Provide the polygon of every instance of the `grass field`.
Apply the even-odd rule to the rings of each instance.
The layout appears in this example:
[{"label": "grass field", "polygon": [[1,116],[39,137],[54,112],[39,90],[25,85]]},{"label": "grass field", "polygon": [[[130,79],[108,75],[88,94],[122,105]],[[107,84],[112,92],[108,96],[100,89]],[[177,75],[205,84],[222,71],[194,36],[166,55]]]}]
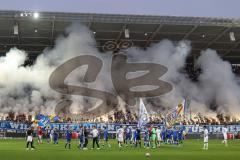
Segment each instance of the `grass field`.
[{"label": "grass field", "polygon": [[[202,147],[202,140],[185,140],[182,147],[178,147],[169,145],[162,145],[161,149],[157,149],[131,148],[131,147],[119,149],[117,146],[116,141],[111,141],[112,146],[110,149],[90,150],[85,150],[85,151],[77,149],[77,140],[72,140],[72,145],[70,150],[65,150],[64,145],[65,141],[63,140],[60,141],[59,145],[55,146],[55,145],[46,143],[39,145],[35,142],[35,146],[37,149],[33,151],[25,149],[25,141],[22,139],[14,140],[0,140],[0,160],[65,160],[140,160],[144,159],[159,160],[240,160],[240,141],[236,140],[232,141],[229,141],[229,146],[225,147],[222,145],[220,140],[210,140],[209,145],[209,150],[206,151],[201,149]],[[151,155],[149,158],[144,156],[148,151]],[[88,147],[91,147],[91,141],[90,141]]]}]

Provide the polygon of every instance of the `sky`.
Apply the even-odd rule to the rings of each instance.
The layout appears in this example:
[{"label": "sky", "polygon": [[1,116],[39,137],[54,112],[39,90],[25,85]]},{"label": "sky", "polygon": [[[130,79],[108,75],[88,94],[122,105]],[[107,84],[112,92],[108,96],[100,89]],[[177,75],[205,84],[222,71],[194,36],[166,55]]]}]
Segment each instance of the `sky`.
[{"label": "sky", "polygon": [[63,12],[67,12],[90,13],[98,13],[121,14],[129,14],[152,15],[157,15],[184,16],[188,16],[215,17],[225,17],[240,18],[240,0],[0,0],[0,10],[27,10],[40,11]]}]

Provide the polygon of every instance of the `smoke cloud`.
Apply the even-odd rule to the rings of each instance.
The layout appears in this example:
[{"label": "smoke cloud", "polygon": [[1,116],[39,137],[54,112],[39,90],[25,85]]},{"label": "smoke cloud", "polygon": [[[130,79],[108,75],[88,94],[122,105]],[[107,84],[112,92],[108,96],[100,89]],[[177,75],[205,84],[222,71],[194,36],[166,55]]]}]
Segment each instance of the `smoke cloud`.
[{"label": "smoke cloud", "polygon": [[[47,48],[37,58],[35,62],[32,66],[23,66],[24,62],[28,59],[27,54],[25,51],[14,48],[7,52],[6,56],[0,57],[0,110],[3,114],[12,111],[18,113],[28,113],[33,114],[40,113],[47,114],[56,112],[55,107],[59,100],[66,97],[74,101],[69,108],[69,112],[78,113],[86,109],[96,107],[100,103],[98,99],[76,95],[62,95],[52,90],[49,86],[49,77],[54,70],[60,65],[71,58],[82,55],[93,55],[99,58],[103,61],[103,66],[95,82],[89,83],[83,83],[83,79],[88,66],[82,66],[76,69],[66,78],[65,82],[69,84],[80,85],[116,94],[111,81],[111,63],[112,53],[100,53],[96,47],[96,42],[92,33],[86,26],[75,24],[66,29],[66,36],[60,35],[55,42],[55,47],[51,49]],[[180,72],[186,63],[186,59],[191,52],[191,43],[188,41],[172,42],[168,40],[164,40],[151,46],[145,50],[133,47],[126,51],[129,62],[149,62],[162,64],[168,68],[168,72],[159,78],[172,84],[174,89],[170,92],[161,96],[153,98],[147,98],[145,102],[149,111],[156,112],[172,108],[178,104],[183,98],[188,98],[193,111],[205,113],[213,111],[227,113],[233,115],[240,111],[240,90],[237,78],[232,72],[231,68],[231,64],[221,59],[215,51],[209,49],[202,51],[200,56],[197,60],[197,64],[202,70],[198,81],[194,82],[188,77],[186,73]],[[126,104],[119,99],[120,104],[119,108],[124,109]],[[131,110],[136,110],[136,107],[130,106]]]}]

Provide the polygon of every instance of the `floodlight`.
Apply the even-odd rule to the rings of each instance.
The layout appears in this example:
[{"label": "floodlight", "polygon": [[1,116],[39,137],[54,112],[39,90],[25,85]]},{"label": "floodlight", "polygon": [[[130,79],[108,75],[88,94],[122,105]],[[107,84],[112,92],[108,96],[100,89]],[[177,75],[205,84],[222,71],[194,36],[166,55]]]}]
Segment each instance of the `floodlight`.
[{"label": "floodlight", "polygon": [[39,13],[38,12],[34,12],[33,15],[33,16],[35,19],[39,18]]}]

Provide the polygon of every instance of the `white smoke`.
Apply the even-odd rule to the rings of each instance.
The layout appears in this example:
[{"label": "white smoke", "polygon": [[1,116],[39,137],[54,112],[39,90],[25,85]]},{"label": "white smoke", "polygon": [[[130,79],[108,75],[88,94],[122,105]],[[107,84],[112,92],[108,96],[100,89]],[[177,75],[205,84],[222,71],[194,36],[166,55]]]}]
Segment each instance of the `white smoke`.
[{"label": "white smoke", "polygon": [[[48,79],[55,68],[70,59],[77,56],[84,55],[93,55],[103,60],[103,66],[95,82],[91,83],[80,83],[87,69],[85,65],[73,71],[65,81],[70,84],[83,85],[88,87],[110,92],[111,93],[115,92],[111,80],[111,61],[112,55],[108,53],[100,53],[96,47],[96,42],[92,33],[88,28],[80,25],[73,25],[66,30],[67,36],[61,36],[56,40],[54,49],[45,49],[42,54],[38,56],[33,66],[22,66],[27,58],[27,53],[16,48],[11,49],[4,57],[0,57],[0,111],[6,113],[11,111],[19,113],[45,113],[47,114],[54,113],[56,103],[63,96],[49,88]],[[191,99],[190,105],[194,111],[204,112],[205,113],[209,111],[210,105],[214,102],[217,106],[216,111],[232,114],[240,111],[240,89],[236,78],[231,69],[231,65],[220,58],[215,51],[209,50],[203,51],[196,63],[202,68],[202,74],[200,74],[198,82],[192,82],[185,73],[180,72],[186,63],[186,59],[191,51],[191,43],[188,41],[172,42],[167,39],[153,45],[146,50],[135,48],[128,49],[127,53],[129,62],[145,62],[160,63],[168,68],[168,72],[159,79],[170,82],[173,86],[173,90],[167,94],[159,97],[154,105],[160,106],[155,108],[149,102],[148,106],[155,110],[161,109],[162,106],[169,109],[174,106],[185,97]],[[100,103],[98,99],[87,97],[69,95],[74,102],[70,108],[71,112],[77,113],[86,107],[96,106]]]},{"label": "white smoke", "polygon": [[[1,57],[0,62],[1,71],[0,74],[0,105],[1,111],[6,113],[12,111],[18,113],[24,113],[29,112],[33,110],[39,113],[54,113],[54,107],[56,104],[58,99],[62,96],[51,89],[50,88],[48,82],[50,75],[55,68],[64,62],[71,58],[82,55],[87,55],[91,54],[99,57],[99,53],[96,48],[96,44],[92,34],[90,30],[83,26],[79,25],[74,25],[66,29],[67,37],[60,36],[56,41],[56,46],[52,49],[46,49],[42,54],[38,56],[34,65],[25,67],[23,65],[27,58],[27,54],[23,51],[16,48],[11,49],[6,55],[5,57]],[[80,77],[84,72],[80,73]]]},{"label": "white smoke", "polygon": [[[228,61],[223,61],[214,50],[209,49],[201,52],[201,56],[197,59],[197,66],[201,68],[202,72],[199,76],[199,80],[197,82],[193,82],[186,74],[180,71],[184,66],[187,57],[191,50],[191,46],[189,41],[181,41],[177,43],[172,42],[167,40],[164,40],[157,44],[155,44],[146,50],[141,50],[137,48],[130,49],[128,53],[133,61],[140,61],[158,63],[165,65],[168,69],[168,72],[162,77],[160,79],[170,82],[174,88],[171,92],[165,95],[160,96],[159,99],[152,99],[156,102],[152,104],[147,105],[155,110],[158,110],[152,106],[160,106],[165,108],[170,109],[177,105],[183,98],[188,98],[190,101],[190,106],[193,112],[198,112],[206,114],[214,113],[223,113],[227,114],[234,115],[238,114],[240,110],[240,88],[238,82],[238,80],[235,75],[232,71],[231,65]],[[161,112],[163,108],[158,108]]]},{"label": "white smoke", "polygon": [[167,67],[168,69],[167,73],[160,78],[161,79],[170,82],[173,86],[173,90],[167,94],[165,95],[160,96],[161,101],[156,103],[161,103],[160,107],[161,106],[163,106],[168,109],[173,108],[173,106],[175,106],[181,101],[183,97],[185,97],[183,92],[182,91],[184,90],[183,83],[189,84],[190,83],[191,84],[190,80],[185,78],[187,76],[179,72],[180,69],[184,67],[186,59],[191,50],[191,46],[189,41],[181,41],[177,43],[174,43],[168,40],[164,40],[160,42],[151,46],[151,47],[146,50],[142,50],[138,48],[133,48],[128,51],[129,56],[131,61],[140,62],[147,62],[158,63],[163,65]]},{"label": "white smoke", "polygon": [[202,52],[197,62],[202,69],[202,73],[199,77],[199,90],[203,97],[206,104],[207,104],[213,100],[214,100],[217,107],[217,111],[223,113],[228,113],[232,115],[236,115],[240,110],[240,88],[237,82],[237,79],[232,70],[231,64],[227,63],[229,62],[224,61],[217,55],[216,51],[208,49],[208,50]]}]

